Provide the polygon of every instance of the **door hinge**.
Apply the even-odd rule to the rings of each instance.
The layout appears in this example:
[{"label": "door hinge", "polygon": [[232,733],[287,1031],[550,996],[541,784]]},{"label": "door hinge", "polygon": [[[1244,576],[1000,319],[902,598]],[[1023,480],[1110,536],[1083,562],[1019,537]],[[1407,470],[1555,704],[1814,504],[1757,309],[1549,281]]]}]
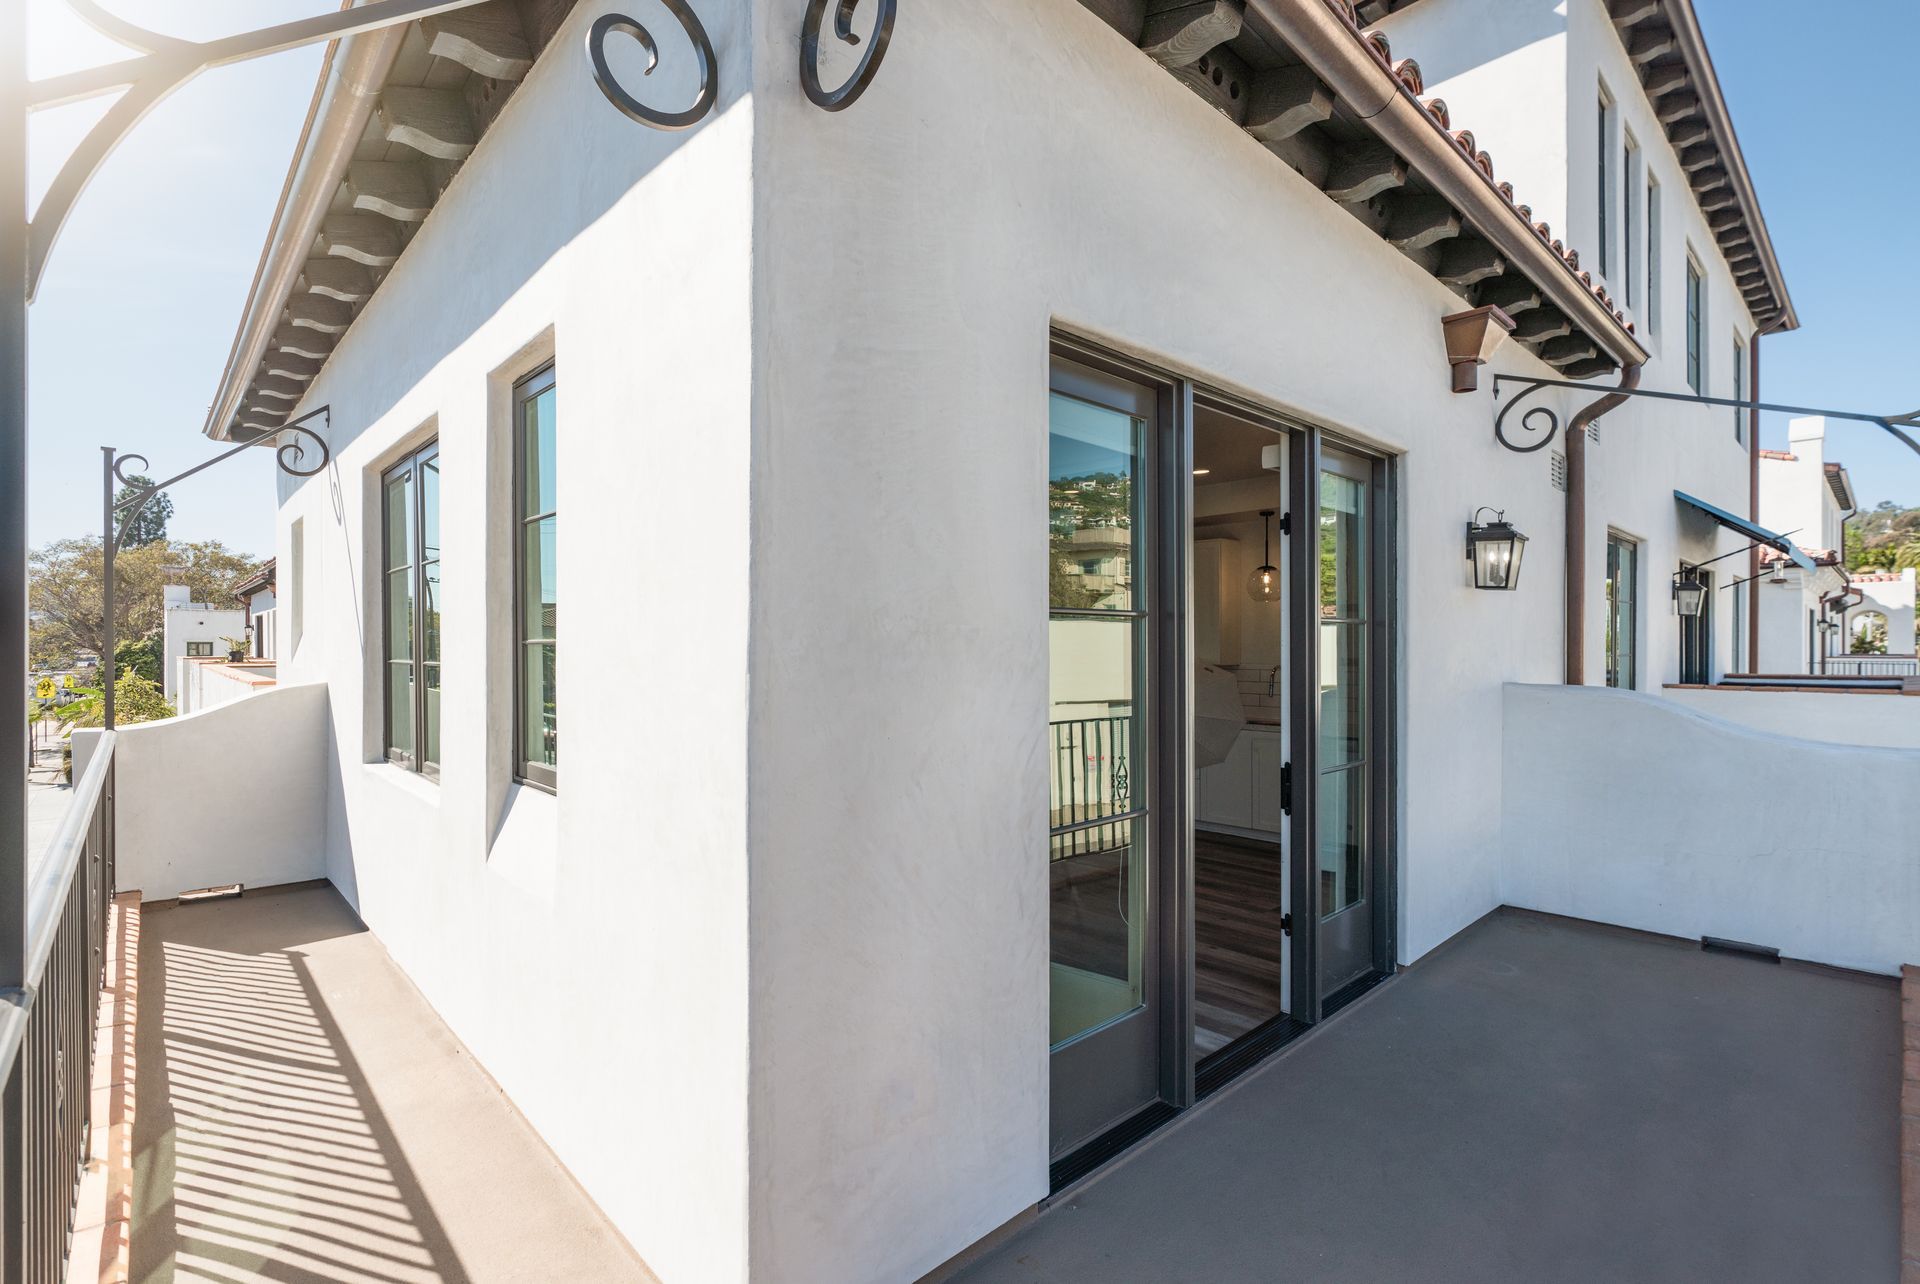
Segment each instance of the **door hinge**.
[{"label": "door hinge", "polygon": [[1284,935],[1291,936],[1293,932],[1293,915],[1289,912],[1282,915],[1280,926]]},{"label": "door hinge", "polygon": [[1283,814],[1291,816],[1293,804],[1293,764],[1289,761],[1282,765],[1280,776],[1280,806]]},{"label": "door hinge", "polygon": [[1292,533],[1292,529],[1291,512],[1280,515],[1278,520],[1277,529],[1283,535]]}]

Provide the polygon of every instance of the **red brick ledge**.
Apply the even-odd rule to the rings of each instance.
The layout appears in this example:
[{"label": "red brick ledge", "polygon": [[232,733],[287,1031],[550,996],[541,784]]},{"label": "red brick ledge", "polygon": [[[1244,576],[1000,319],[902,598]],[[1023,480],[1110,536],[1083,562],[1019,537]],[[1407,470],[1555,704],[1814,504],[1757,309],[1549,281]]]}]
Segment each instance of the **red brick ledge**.
[{"label": "red brick ledge", "polygon": [[140,894],[136,891],[116,895],[110,909],[104,983],[97,1010],[92,1080],[91,1149],[78,1196],[67,1278],[71,1283],[126,1284],[130,1276],[130,1222],[132,1206],[132,1131],[134,1116],[135,1057],[140,921]]},{"label": "red brick ledge", "polygon": [[1901,1087],[1901,1110],[1900,1133],[1902,1225],[1901,1234],[1901,1284],[1920,1284],[1920,966],[1902,966],[1903,1079]]}]

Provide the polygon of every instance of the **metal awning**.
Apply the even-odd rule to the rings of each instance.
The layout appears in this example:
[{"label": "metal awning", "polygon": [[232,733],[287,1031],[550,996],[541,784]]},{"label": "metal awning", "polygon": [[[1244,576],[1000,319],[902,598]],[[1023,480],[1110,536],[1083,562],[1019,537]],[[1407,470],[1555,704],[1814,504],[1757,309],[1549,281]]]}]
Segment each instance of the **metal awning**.
[{"label": "metal awning", "polygon": [[1787,537],[1768,530],[1755,523],[1676,489],[1674,495],[1677,500],[1703,513],[1719,525],[1759,544],[1775,549],[1790,558],[1796,565],[1809,572],[1815,572],[1817,568],[1813,560]]}]

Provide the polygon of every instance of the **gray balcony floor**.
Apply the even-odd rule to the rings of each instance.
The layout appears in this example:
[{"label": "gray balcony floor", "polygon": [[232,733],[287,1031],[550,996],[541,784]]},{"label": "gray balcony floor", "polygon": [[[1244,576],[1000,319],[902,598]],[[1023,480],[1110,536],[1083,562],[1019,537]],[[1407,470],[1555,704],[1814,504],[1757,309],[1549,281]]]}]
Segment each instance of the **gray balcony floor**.
[{"label": "gray balcony floor", "polygon": [[143,907],[138,1001],[132,1280],[371,1282],[409,1284],[449,1281],[649,1281],[653,1278],[330,886],[310,885],[186,907]]},{"label": "gray balcony floor", "polygon": [[1505,910],[1477,925],[1170,1128],[1124,1162],[1054,1206],[959,1276],[969,1284],[1176,1281],[1849,1281],[1898,1279],[1900,1016],[1896,983],[1791,964],[1775,966],[1650,936]]}]

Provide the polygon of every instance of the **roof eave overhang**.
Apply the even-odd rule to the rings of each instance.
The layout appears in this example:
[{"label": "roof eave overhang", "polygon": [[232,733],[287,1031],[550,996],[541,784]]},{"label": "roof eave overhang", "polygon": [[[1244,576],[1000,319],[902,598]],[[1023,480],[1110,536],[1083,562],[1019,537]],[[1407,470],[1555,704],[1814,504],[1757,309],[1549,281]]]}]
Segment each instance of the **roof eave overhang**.
[{"label": "roof eave overhang", "polygon": [[1663,0],[1663,10],[1673,30],[1676,47],[1693,77],[1693,87],[1720,152],[1751,240],[1778,308],[1773,320],[1762,327],[1765,333],[1792,331],[1800,326],[1740,144],[1691,0]]},{"label": "roof eave overhang", "polygon": [[1612,360],[1622,366],[1643,365],[1650,356],[1629,327],[1537,229],[1502,190],[1422,104],[1414,92],[1377,57],[1359,31],[1323,0],[1247,0],[1247,8],[1268,23],[1339,97],[1349,103],[1379,137],[1449,201],[1510,264],[1529,280]]}]

